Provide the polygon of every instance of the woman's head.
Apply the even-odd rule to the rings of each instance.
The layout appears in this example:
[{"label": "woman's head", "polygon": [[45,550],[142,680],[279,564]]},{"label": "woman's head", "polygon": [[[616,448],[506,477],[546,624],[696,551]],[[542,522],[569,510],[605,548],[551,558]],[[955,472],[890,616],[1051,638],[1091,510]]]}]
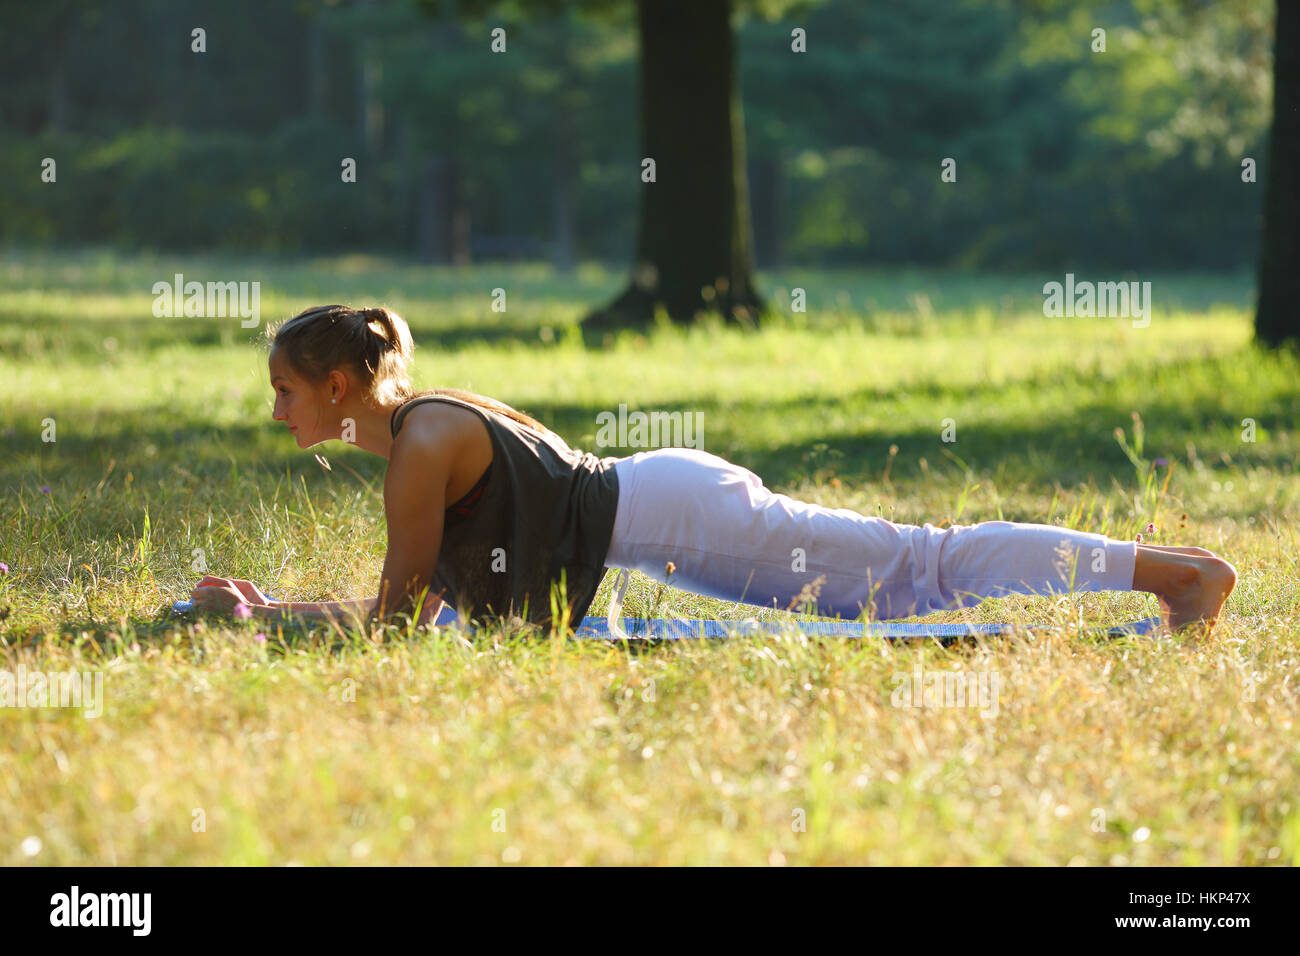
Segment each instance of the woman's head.
[{"label": "woman's head", "polygon": [[340,423],[347,410],[362,415],[387,409],[416,396],[445,395],[506,416],[542,434],[554,434],[537,420],[505,404],[475,393],[447,387],[413,392],[408,372],[415,348],[409,326],[399,315],[384,307],[357,309],[338,304],[310,308],[279,325],[267,327],[266,338],[270,351],[268,362],[271,384],[276,394],[273,419],[284,420],[294,433],[300,447],[309,447],[327,439],[340,438]]},{"label": "woman's head", "polygon": [[300,445],[307,446],[338,436],[342,405],[358,403],[372,411],[389,407],[412,396],[408,371],[414,348],[409,326],[400,316],[384,307],[357,309],[342,305],[312,307],[276,327],[267,327],[266,337],[270,350],[268,365],[276,397],[273,418],[286,421],[296,435]]}]

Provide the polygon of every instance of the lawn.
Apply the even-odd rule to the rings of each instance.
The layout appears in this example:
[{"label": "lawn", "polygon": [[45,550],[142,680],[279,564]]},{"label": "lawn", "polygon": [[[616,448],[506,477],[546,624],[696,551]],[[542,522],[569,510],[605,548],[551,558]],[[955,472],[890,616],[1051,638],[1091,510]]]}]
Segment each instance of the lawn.
[{"label": "lawn", "polygon": [[[1300,360],[1251,345],[1251,276],[1150,276],[1154,316],[1146,329],[1121,319],[1044,317],[1042,285],[1063,276],[791,269],[759,277],[775,315],[755,334],[707,324],[621,337],[609,350],[583,348],[573,323],[620,287],[622,274],[592,265],[561,279],[541,265],[435,269],[369,256],[287,260],[128,255],[93,249],[71,252],[8,251],[0,263],[0,562],[0,672],[102,674],[102,710],[0,706],[1,864],[1294,864],[1300,862],[1300,754],[1295,745],[1300,678],[1299,485]],[[295,600],[373,597],[386,546],[381,493],[385,461],[334,441],[304,453],[272,415],[264,352],[238,318],[155,318],[151,287],[179,272],[196,281],[260,281],[263,322],[324,302],[389,305],[410,321],[417,340],[415,385],[472,388],[538,416],[576,447],[610,456],[638,450],[595,446],[598,413],[619,408],[703,413],[703,448],[755,470],[773,490],[906,523],[1047,522],[1129,538],[1154,522],[1154,543],[1207,546],[1236,565],[1240,581],[1208,642],[1149,636],[1107,641],[1079,629],[1158,614],[1154,597],[1139,592],[1003,598],[929,618],[1054,625],[954,647],[790,636],[632,649],[516,633],[282,631],[221,619],[175,621],[159,611],[196,583],[195,561]],[[700,598],[634,575],[624,612],[798,621],[795,614]],[[962,675],[998,687],[996,706],[898,706],[898,687],[918,672]],[[590,611],[604,613],[616,575],[609,573]],[[792,288],[807,290],[807,312],[789,312]],[[506,290],[506,312],[491,311],[495,288]]]}]

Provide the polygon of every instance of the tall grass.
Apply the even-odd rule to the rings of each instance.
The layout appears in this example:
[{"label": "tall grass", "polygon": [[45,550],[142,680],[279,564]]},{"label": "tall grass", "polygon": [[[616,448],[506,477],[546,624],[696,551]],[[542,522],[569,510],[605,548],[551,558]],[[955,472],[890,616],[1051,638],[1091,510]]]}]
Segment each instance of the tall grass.
[{"label": "tall grass", "polygon": [[[564,280],[531,265],[446,271],[364,258],[314,260],[160,259],[92,250],[70,253],[12,252],[0,267],[0,558],[10,569],[0,580],[0,673],[94,671],[105,678],[102,716],[71,708],[0,707],[1,863],[184,864],[231,863],[1290,863],[1300,862],[1300,758],[1294,748],[1300,639],[1297,603],[1297,362],[1250,346],[1249,281],[1242,277],[1153,277],[1153,322],[1043,318],[1040,276],[794,272],[763,277],[777,314],[755,335],[704,325],[621,337],[610,350],[584,349],[572,328],[584,308],[617,291],[620,275],[591,266]],[[197,550],[209,568],[299,601],[373,596],[384,554],[382,460],[334,441],[304,454],[271,418],[265,356],[235,319],[155,319],[150,286],[180,271],[186,278],[261,281],[263,320],[323,301],[389,304],[413,323],[417,384],[471,387],[537,415],[575,446],[611,456],[637,450],[594,447],[598,413],[619,408],[703,412],[705,448],[757,471],[774,491],[904,522],[1044,521],[1129,538],[1154,522],[1156,543],[1206,545],[1235,563],[1241,578],[1214,636],[1202,644],[1164,638],[1098,639],[1080,628],[1158,613],[1142,592],[1007,597],[933,618],[1052,624],[1051,629],[951,647],[781,637],[661,646],[637,652],[543,635],[282,630],[227,620],[172,621],[162,610],[193,587]],[[795,614],[701,598],[634,575],[624,612],[797,621]],[[997,677],[996,715],[969,705],[900,707],[897,689],[918,673]],[[808,290],[809,312],[786,312],[793,287]],[[507,312],[490,311],[494,287],[507,289]],[[590,612],[608,607],[611,573]]]}]

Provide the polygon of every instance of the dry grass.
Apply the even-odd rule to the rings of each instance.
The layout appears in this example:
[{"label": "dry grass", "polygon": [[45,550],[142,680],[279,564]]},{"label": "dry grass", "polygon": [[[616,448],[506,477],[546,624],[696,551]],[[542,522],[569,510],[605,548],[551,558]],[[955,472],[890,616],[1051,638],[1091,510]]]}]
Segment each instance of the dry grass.
[{"label": "dry grass", "polygon": [[[976,304],[939,311],[931,334],[880,326],[828,333],[791,326],[748,341],[731,333],[664,334],[590,354],[559,335],[543,359],[511,342],[466,342],[440,353],[437,324],[419,326],[421,382],[470,386],[540,414],[579,448],[599,409],[654,406],[708,410],[707,448],[758,470],[776,490],[901,521],[1047,520],[1124,537],[1155,519],[1160,543],[1205,545],[1233,560],[1241,577],[1217,632],[1205,643],[1153,637],[1111,641],[1080,634],[1078,626],[1156,614],[1154,599],[1136,592],[993,600],[962,614],[1056,627],[954,647],[799,638],[671,644],[643,650],[515,635],[387,634],[336,641],[322,630],[281,634],[230,621],[172,622],[154,611],[191,587],[193,548],[216,570],[303,600],[370,594],[384,553],[379,460],[353,450],[321,449],[337,466],[329,474],[270,428],[262,358],[219,335],[141,345],[130,291],[68,287],[95,300],[96,333],[56,310],[33,322],[33,291],[68,271],[60,262],[9,270],[0,299],[0,337],[24,350],[0,359],[5,382],[20,382],[0,420],[5,495],[0,505],[2,671],[103,673],[103,709],[0,707],[1,864],[511,863],[534,864],[1294,864],[1300,861],[1300,756],[1295,748],[1300,656],[1295,438],[1285,430],[1300,412],[1295,361],[1247,350],[1248,317],[1241,307],[1156,317],[1145,338],[1102,322],[1075,324],[1068,347],[1024,310],[993,337]],[[916,670],[960,673],[998,691],[984,706],[896,706]],[[1148,459],[1164,455],[1177,465],[1166,486],[1123,456],[1112,431],[1141,409]],[[995,388],[934,371],[963,345],[1004,379]],[[749,617],[756,609],[667,592],[672,610],[691,616]],[[377,277],[433,314],[438,294],[397,270]],[[538,324],[572,311],[581,286],[533,306]],[[636,575],[627,613],[652,609],[659,586]],[[298,304],[315,271],[281,275],[280,300]],[[697,374],[705,350],[737,358],[714,378]],[[960,440],[945,448],[937,436],[944,416],[957,418]],[[40,443],[41,418],[58,419],[57,442]],[[1259,421],[1257,443],[1239,441],[1243,417]],[[613,574],[592,609],[604,610]]]}]

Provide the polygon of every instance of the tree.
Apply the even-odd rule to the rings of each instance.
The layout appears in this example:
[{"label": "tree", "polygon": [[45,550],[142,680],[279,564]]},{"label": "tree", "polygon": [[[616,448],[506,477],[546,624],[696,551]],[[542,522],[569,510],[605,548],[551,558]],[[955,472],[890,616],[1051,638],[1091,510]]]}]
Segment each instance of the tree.
[{"label": "tree", "polygon": [[1300,155],[1300,5],[1291,0],[1277,0],[1274,69],[1273,120],[1267,157],[1265,205],[1255,332],[1257,340],[1269,347],[1300,342],[1300,171],[1296,168]]},{"label": "tree", "polygon": [[752,241],[745,173],[743,120],[737,87],[730,0],[638,0],[642,152],[636,261],[630,285],[608,305],[583,319],[584,333],[649,325],[660,304],[674,321],[691,321],[699,311],[718,311],[725,321],[753,324],[764,307],[754,287]]},{"label": "tree", "polygon": [[[1016,15],[989,0],[909,0],[905,3],[826,4],[793,21],[753,26],[741,31],[747,148],[754,163],[754,209],[760,266],[770,263],[780,254],[773,231],[782,227],[783,179],[792,186],[786,238],[803,262],[826,255],[842,264],[910,261],[941,265],[962,254],[968,264],[975,253],[1001,266],[1015,261],[1020,249],[1042,249],[1040,184],[1059,182],[1062,157],[1076,157],[1086,114],[1062,96],[1070,66],[1055,60],[1025,64]],[[806,27],[808,55],[790,56],[791,26]],[[941,162],[950,156],[960,169],[960,188],[941,180]]]},{"label": "tree", "polygon": [[[636,0],[639,37],[641,155],[638,168],[628,172],[640,181],[639,222],[633,276],[626,290],[582,321],[583,330],[597,333],[648,326],[661,305],[673,320],[689,321],[702,312],[719,312],[725,321],[753,325],[764,308],[753,282],[752,234],[746,185],[743,122],[738,90],[732,20],[733,0]],[[519,0],[503,5],[514,12],[553,13],[564,5],[556,0]],[[749,0],[748,7],[768,18],[798,4],[798,0]],[[460,0],[458,13],[478,16],[499,5],[487,0]],[[577,6],[604,14],[620,11],[624,5],[610,0],[586,0]],[[426,13],[433,14],[442,7],[434,0],[414,0]]]}]

